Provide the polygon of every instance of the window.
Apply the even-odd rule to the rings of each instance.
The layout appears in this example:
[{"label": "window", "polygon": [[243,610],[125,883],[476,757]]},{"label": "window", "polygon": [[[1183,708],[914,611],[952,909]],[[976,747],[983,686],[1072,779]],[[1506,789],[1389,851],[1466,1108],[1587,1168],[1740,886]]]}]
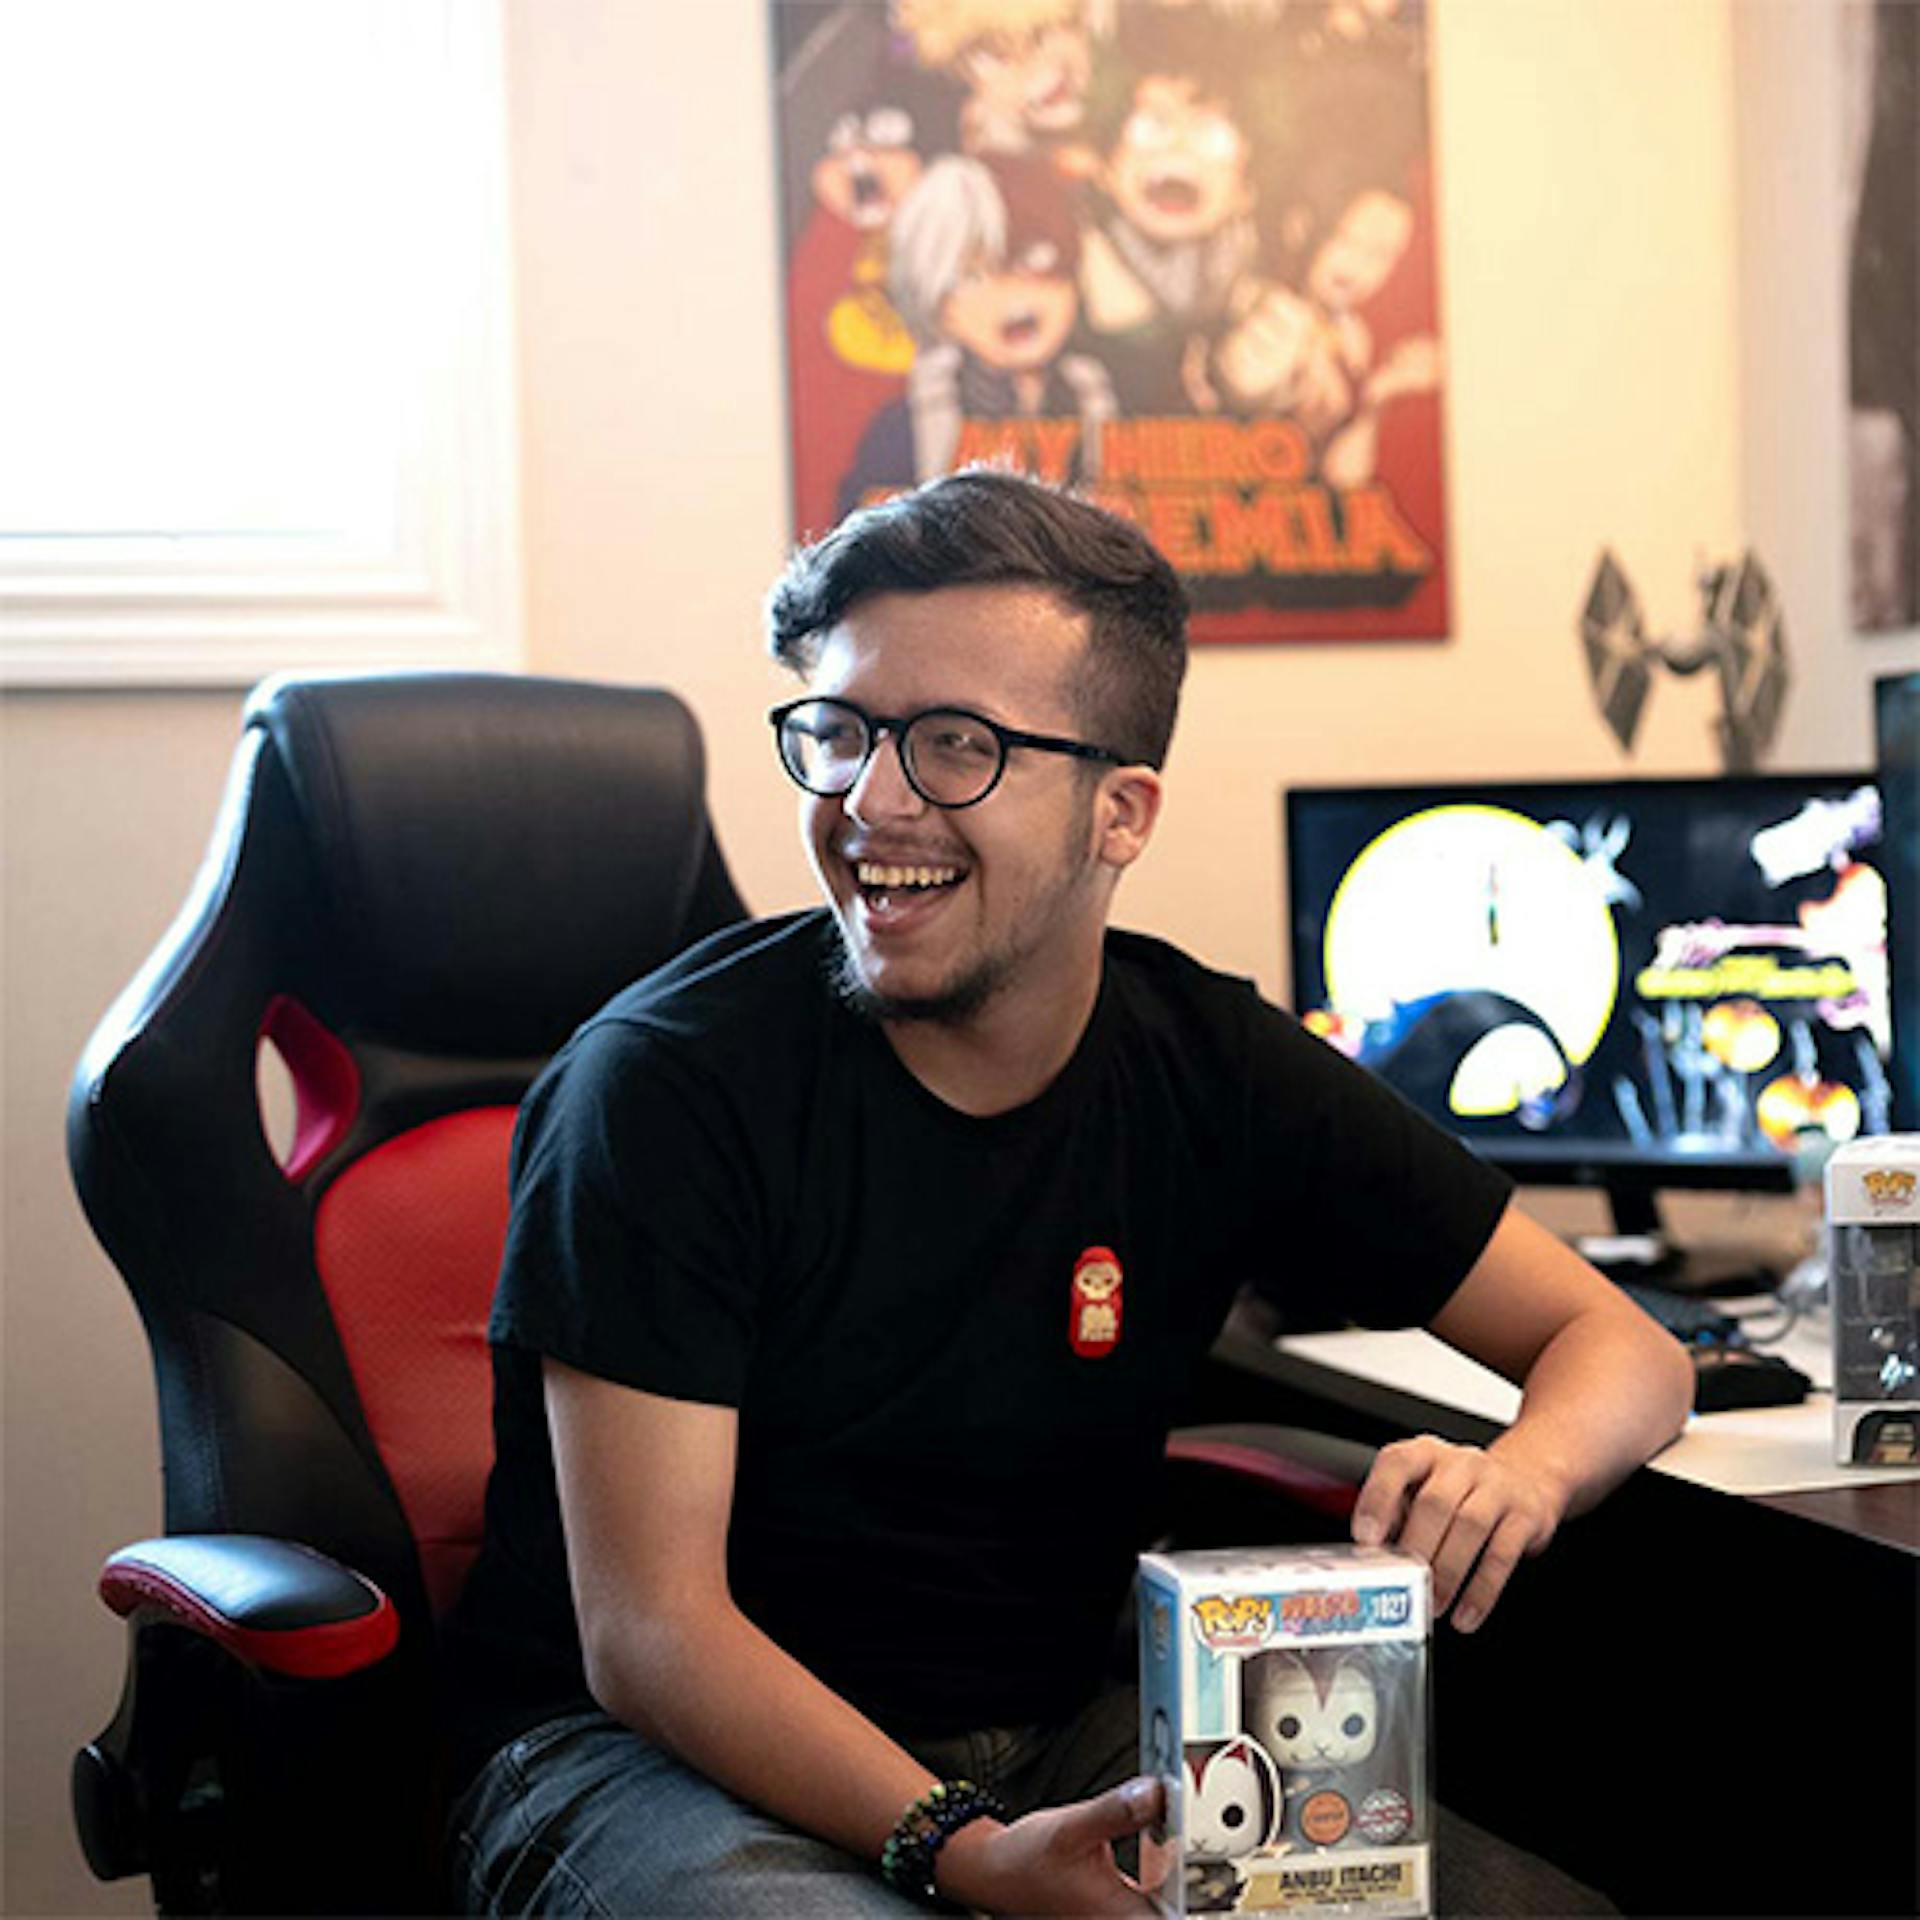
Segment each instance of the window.
[{"label": "window", "polygon": [[18,684],[244,684],[278,667],[516,663],[519,622],[501,19],[493,0],[63,0],[0,10],[0,250],[9,290],[0,308],[0,678]]}]

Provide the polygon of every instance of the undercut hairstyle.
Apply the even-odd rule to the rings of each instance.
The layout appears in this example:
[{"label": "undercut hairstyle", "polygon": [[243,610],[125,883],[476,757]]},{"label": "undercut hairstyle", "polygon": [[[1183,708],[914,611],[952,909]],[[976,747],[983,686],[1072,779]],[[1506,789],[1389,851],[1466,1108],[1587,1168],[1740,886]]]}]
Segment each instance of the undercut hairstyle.
[{"label": "undercut hairstyle", "polygon": [[1163,766],[1174,727],[1187,657],[1188,596],[1173,568],[1138,528],[1119,516],[1060,490],[1006,471],[969,467],[850,515],[822,539],[797,551],[766,600],[770,652],[798,674],[811,670],[826,635],[858,602],[884,593],[926,593],[961,585],[1011,584],[1039,587],[1088,620],[1088,642],[1067,691],[1086,739],[1135,764]]}]

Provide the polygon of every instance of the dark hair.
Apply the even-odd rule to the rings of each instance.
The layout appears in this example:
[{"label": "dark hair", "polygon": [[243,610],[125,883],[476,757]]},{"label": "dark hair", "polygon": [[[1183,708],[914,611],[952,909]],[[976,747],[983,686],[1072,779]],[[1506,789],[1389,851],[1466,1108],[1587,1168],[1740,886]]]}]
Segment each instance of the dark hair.
[{"label": "dark hair", "polygon": [[1081,725],[1094,743],[1119,752],[1129,764],[1163,765],[1173,729],[1186,662],[1187,594],[1173,568],[1139,529],[1119,516],[1050,486],[1005,471],[971,467],[850,515],[820,541],[798,550],[767,598],[769,645],[775,658],[799,672],[812,666],[821,638],[860,600],[886,592],[926,593],[950,586],[1008,583],[1040,586],[1089,619],[1089,644],[1068,689]]}]

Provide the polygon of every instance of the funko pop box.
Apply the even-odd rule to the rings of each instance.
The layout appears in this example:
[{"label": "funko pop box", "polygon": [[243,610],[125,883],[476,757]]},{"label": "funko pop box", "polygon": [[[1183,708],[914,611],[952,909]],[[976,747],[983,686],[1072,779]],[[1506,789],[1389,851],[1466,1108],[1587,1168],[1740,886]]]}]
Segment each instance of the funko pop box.
[{"label": "funko pop box", "polygon": [[1834,1453],[1841,1465],[1920,1465],[1920,1133],[1856,1139],[1837,1148],[1826,1163],[1825,1178],[1834,1376]]},{"label": "funko pop box", "polygon": [[1390,1549],[1330,1546],[1281,1550],[1226,1550],[1142,1555],[1138,1574],[1142,1769],[1167,1785],[1164,1826],[1143,1838],[1141,1874],[1163,1913],[1407,1916],[1431,1912],[1433,1824],[1429,1700],[1430,1573],[1424,1561]]}]

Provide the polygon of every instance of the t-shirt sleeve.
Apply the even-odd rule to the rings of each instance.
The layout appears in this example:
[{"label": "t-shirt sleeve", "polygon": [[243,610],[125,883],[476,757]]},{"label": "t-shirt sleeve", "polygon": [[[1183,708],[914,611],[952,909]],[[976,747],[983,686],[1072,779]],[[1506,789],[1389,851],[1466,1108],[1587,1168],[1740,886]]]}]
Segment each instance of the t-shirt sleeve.
[{"label": "t-shirt sleeve", "polygon": [[633,1025],[606,1022],[578,1034],[528,1095],[517,1126],[511,1168],[512,1210],[489,1332],[493,1343],[550,1356],[587,1373],[664,1396],[738,1406],[753,1348],[761,1271],[760,1203],[730,1109],[665,1039]]},{"label": "t-shirt sleeve", "polygon": [[[1248,1122],[1257,1206],[1272,1223],[1271,1257],[1254,1263],[1253,1286],[1280,1307],[1289,1327],[1425,1325],[1445,1303],[1482,1253],[1511,1196],[1512,1183],[1387,1086],[1275,1008],[1260,1004],[1250,1048],[1256,1063]],[[1260,1208],[1261,1190],[1277,1197]]]}]

